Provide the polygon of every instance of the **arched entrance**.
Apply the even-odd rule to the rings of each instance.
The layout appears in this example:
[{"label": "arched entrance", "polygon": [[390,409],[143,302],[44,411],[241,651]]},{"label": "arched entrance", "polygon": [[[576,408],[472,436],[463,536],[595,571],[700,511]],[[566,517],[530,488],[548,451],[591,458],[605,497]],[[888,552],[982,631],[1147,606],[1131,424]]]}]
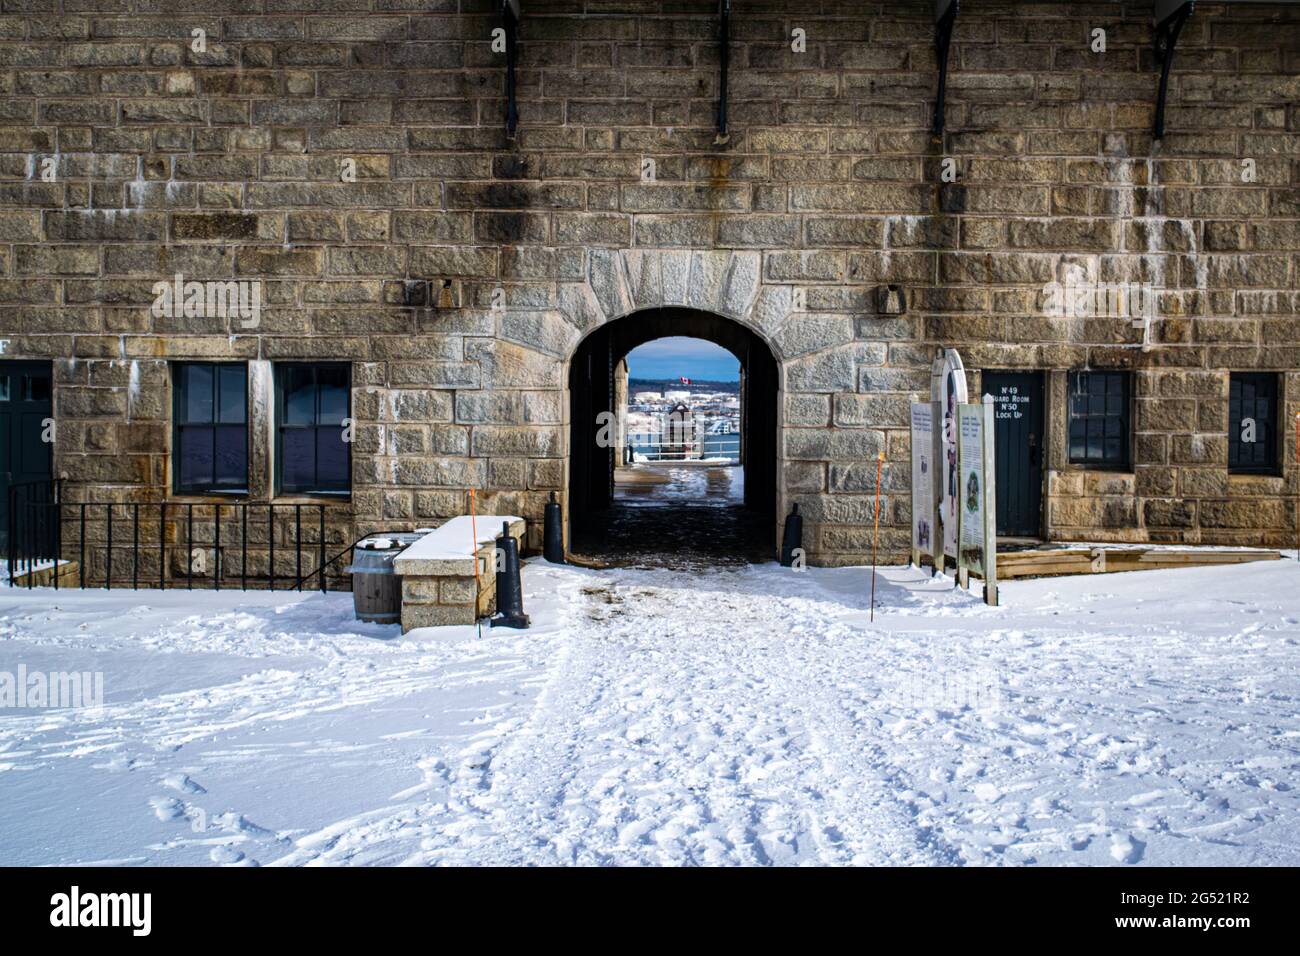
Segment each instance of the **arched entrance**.
[{"label": "arched entrance", "polygon": [[[601,325],[582,341],[571,359],[568,384],[570,400],[568,505],[571,553],[600,560],[642,562],[667,555],[704,558],[757,560],[773,557],[776,534],[777,484],[778,366],[772,351],[756,333],[738,322],[712,313],[677,306],[643,310]],[[730,351],[740,363],[740,409],[739,456],[744,472],[743,497],[733,502],[690,503],[665,501],[662,508],[632,507],[620,503],[615,493],[615,470],[624,463],[624,443],[611,439],[610,422],[616,420],[625,401],[626,381],[619,382],[620,365],[633,348],[657,339],[678,336],[708,340]]]}]

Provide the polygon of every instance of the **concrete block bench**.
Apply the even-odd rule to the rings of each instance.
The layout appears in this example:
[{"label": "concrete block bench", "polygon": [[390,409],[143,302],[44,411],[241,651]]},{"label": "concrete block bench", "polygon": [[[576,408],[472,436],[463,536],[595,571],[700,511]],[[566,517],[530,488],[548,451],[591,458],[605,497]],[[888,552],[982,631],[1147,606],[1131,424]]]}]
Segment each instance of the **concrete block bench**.
[{"label": "concrete block bench", "polygon": [[523,518],[515,516],[479,515],[472,522],[470,515],[453,518],[400,553],[394,562],[394,570],[402,581],[401,624],[403,633],[419,627],[469,624],[496,611],[495,539],[500,535],[503,523],[508,524],[510,536],[516,538],[522,555],[526,524]]}]

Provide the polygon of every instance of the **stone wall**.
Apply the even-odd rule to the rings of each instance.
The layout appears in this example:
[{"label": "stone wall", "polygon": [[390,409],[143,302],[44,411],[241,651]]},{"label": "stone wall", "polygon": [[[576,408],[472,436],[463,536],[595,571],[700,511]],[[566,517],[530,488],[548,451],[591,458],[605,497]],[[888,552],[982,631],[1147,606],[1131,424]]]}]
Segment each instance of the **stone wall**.
[{"label": "stone wall", "polygon": [[[783,367],[779,513],[801,502],[812,563],[859,563],[867,553],[875,453],[886,450],[885,552],[907,550],[909,402],[926,390],[935,346],[958,347],[977,382],[979,369],[1047,369],[1050,467],[1044,505],[1050,537],[1279,544],[1292,539],[1296,468],[1277,478],[1227,475],[1227,370],[1286,372],[1284,422],[1300,410],[1300,14],[1274,7],[1201,4],[1180,39],[1164,141],[1151,141],[1156,82],[1149,3],[968,3],[957,21],[943,139],[928,133],[937,75],[930,2],[734,2],[727,139],[714,131],[719,75],[714,2],[526,0],[519,49],[519,135],[505,136],[504,57],[490,48],[495,4],[473,0],[5,0],[0,18],[0,332],[7,357],[54,360],[58,471],[80,496],[154,501],[170,492],[170,360],[245,360],[254,364],[254,501],[270,497],[269,365],[309,357],[353,362],[355,529],[432,523],[465,511],[465,489],[478,488],[480,511],[526,515],[535,548],[547,493],[564,490],[568,415],[566,360],[595,325],[661,304],[722,313],[761,334]],[[1064,462],[1064,372],[1086,366],[1135,370],[1135,469],[1125,474],[1090,472]],[[1095,282],[1140,281],[1160,286],[1160,318],[1145,335],[1128,320],[1045,315],[1044,286],[1073,270]],[[262,279],[265,304],[256,329],[230,319],[152,317],[153,285],[180,273],[188,279]],[[877,315],[875,289],[886,282],[906,289],[906,315]],[[1107,52],[1089,50],[1090,30],[1107,30]],[[944,159],[955,160],[956,182],[941,182]],[[806,30],[806,52],[791,50],[794,29]]]}]

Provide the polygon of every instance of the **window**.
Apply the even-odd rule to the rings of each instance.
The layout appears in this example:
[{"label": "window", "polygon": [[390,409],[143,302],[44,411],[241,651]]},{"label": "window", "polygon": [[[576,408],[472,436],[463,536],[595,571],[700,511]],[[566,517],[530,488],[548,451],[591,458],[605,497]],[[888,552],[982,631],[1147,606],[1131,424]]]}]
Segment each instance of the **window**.
[{"label": "window", "polygon": [[1071,373],[1069,408],[1069,459],[1070,463],[1125,471],[1130,465],[1130,376],[1128,372],[1106,371],[1081,371]]},{"label": "window", "polygon": [[1280,474],[1277,430],[1278,376],[1273,373],[1232,373],[1230,377],[1228,449],[1229,472],[1245,474]]},{"label": "window", "polygon": [[247,372],[244,364],[185,363],[174,366],[173,419],[175,423],[174,456],[174,490],[178,493],[247,493],[248,481]]},{"label": "window", "polygon": [[276,454],[278,491],[287,494],[348,494],[350,490],[350,444],[345,439],[345,422],[350,413],[350,366],[346,364],[285,364],[276,367]]}]

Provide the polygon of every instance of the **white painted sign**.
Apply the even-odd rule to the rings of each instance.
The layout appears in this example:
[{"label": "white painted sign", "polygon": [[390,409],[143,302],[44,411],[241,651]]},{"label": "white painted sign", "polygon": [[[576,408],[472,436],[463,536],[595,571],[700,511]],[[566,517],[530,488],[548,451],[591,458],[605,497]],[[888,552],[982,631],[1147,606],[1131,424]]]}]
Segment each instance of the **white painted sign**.
[{"label": "white painted sign", "polygon": [[959,460],[960,464],[959,487],[959,503],[961,510],[960,533],[961,559],[968,570],[977,574],[983,574],[985,473],[983,458],[983,406],[963,404],[959,406]]},{"label": "white painted sign", "polygon": [[982,404],[958,404],[959,439],[959,506],[961,510],[959,580],[965,583],[968,574],[972,573],[984,579],[986,602],[993,605],[998,603],[996,566],[997,562],[995,464],[994,397],[986,394]]},{"label": "white painted sign", "polygon": [[958,505],[958,437],[957,406],[967,401],[967,385],[964,367],[960,356],[955,349],[945,349],[943,355],[935,360],[932,370],[931,399],[939,403],[942,417],[941,442],[942,454],[941,513],[944,554],[956,561],[958,556],[958,532],[960,517]]},{"label": "white painted sign", "polygon": [[936,406],[932,403],[913,403],[911,407],[912,509],[912,547],[913,563],[919,566],[922,557],[936,555],[937,530],[934,523],[935,513],[934,491],[936,487],[933,432]]}]

